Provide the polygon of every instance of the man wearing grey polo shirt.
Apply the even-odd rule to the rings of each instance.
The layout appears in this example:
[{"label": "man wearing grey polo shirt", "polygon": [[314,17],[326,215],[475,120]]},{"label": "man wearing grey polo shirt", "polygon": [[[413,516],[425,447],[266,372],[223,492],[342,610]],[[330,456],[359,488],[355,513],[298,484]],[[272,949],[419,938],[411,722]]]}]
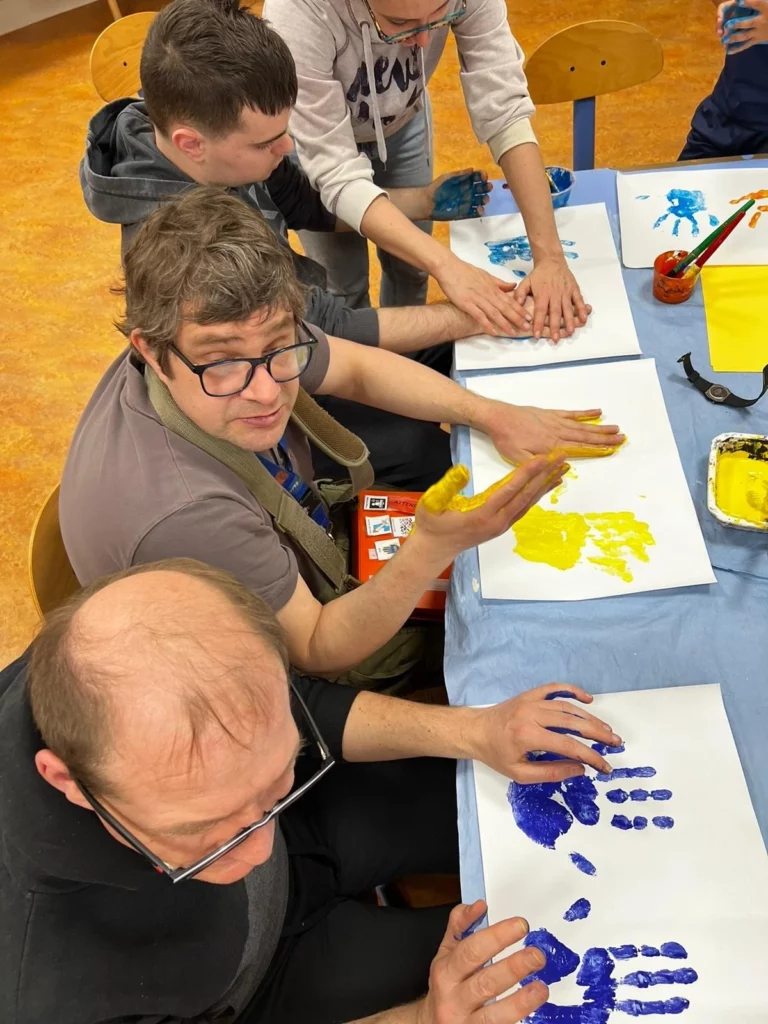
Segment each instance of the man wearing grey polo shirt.
[{"label": "man wearing grey polo shirt", "polygon": [[[132,565],[175,556],[193,557],[232,572],[269,603],[286,632],[292,663],[300,670],[336,678],[380,650],[398,633],[431,581],[462,551],[503,533],[563,476],[564,457],[550,454],[573,445],[594,445],[596,453],[610,451],[624,439],[616,427],[577,421],[600,410],[567,413],[518,407],[478,397],[426,367],[380,349],[331,338],[303,323],[303,293],[289,256],[259,215],[222,190],[199,187],[163,205],[148,218],[124,259],[126,312],[120,327],[132,346],[111,365],[87,406],[76,431],[61,483],[60,516],[63,538],[76,575],[82,584]],[[298,499],[326,541],[327,511],[314,486],[308,443],[291,418],[301,383],[307,392],[332,395],[430,422],[468,425],[487,433],[499,451],[521,469],[480,508],[470,512],[418,513],[416,533],[371,581],[323,604],[314,577],[297,550],[236,471],[203,448],[222,442],[250,466],[250,452],[283,485],[288,505]],[[176,418],[196,433],[192,441],[158,413],[158,390]]]}]

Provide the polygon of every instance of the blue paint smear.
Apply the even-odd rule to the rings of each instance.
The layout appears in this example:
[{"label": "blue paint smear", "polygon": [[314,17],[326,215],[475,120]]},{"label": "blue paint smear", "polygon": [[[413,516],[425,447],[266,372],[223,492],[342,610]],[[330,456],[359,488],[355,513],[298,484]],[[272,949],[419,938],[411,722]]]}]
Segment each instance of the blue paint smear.
[{"label": "blue paint smear", "polygon": [[649,766],[632,768],[616,768],[609,774],[599,773],[596,778],[600,781],[611,781],[615,779],[644,778],[649,778],[656,775],[656,769]]},{"label": "blue paint smear", "polygon": [[638,955],[638,948],[634,945],[629,944],[616,947],[609,947],[610,953],[617,959],[622,960],[636,958]]},{"label": "blue paint smear", "polygon": [[643,789],[636,789],[629,792],[622,789],[614,789],[606,792],[606,798],[611,802],[615,804],[621,804],[629,800],[637,802],[643,802],[649,799],[656,801],[665,801],[671,799],[673,793],[669,790],[656,790],[650,791]]},{"label": "blue paint smear", "polygon": [[556,840],[569,831],[573,823],[573,817],[566,808],[551,798],[560,788],[560,783],[540,783],[524,785],[513,782],[508,786],[507,795],[515,823],[526,836],[541,846],[554,849]]},{"label": "blue paint smear", "polygon": [[660,949],[662,955],[671,959],[687,959],[688,954],[683,946],[676,942],[666,942],[661,945]]},{"label": "blue paint smear", "polygon": [[571,691],[563,690],[553,692],[547,695],[545,699],[548,700],[575,698],[575,694]]},{"label": "blue paint smear", "polygon": [[666,801],[672,798],[672,791],[665,789],[657,789],[651,791],[651,799],[658,801]]},{"label": "blue paint smear", "polygon": [[673,188],[667,194],[666,198],[669,204],[667,209],[653,224],[654,229],[659,228],[669,217],[673,218],[672,236],[677,237],[682,223],[687,223],[690,228],[691,234],[694,238],[700,234],[700,227],[696,219],[696,215],[703,214],[713,228],[719,223],[717,216],[706,213],[706,200],[703,192],[696,190],[681,189]]},{"label": "blue paint smear", "polygon": [[642,1016],[673,1014],[680,1014],[689,1008],[690,1002],[684,998],[676,997],[668,1000],[647,1002],[636,1000],[629,1000],[616,1003],[615,1008],[622,1012],[635,1017]]},{"label": "blue paint smear", "polygon": [[[690,1006],[689,1001],[682,997],[648,1001],[636,999],[617,1000],[618,984],[628,984],[643,988],[659,984],[693,984],[697,979],[696,972],[689,969],[648,972],[636,972],[618,981],[614,976],[615,960],[630,959],[637,956],[639,950],[633,945],[606,948],[592,947],[586,951],[582,959],[546,929],[538,929],[526,938],[525,945],[540,948],[547,958],[547,964],[542,970],[524,980],[523,985],[538,979],[551,986],[578,970],[575,983],[584,989],[582,1000],[578,1005],[561,1006],[547,1002],[526,1019],[529,1024],[606,1024],[616,1010],[635,1017],[680,1014]],[[661,946],[686,955],[684,949],[676,943],[668,943]],[[642,946],[651,955],[658,955],[659,951],[656,947]]]},{"label": "blue paint smear", "polygon": [[629,799],[629,795],[624,789],[618,789],[614,790],[606,791],[606,796],[609,801],[615,804],[620,804],[625,802]]},{"label": "blue paint smear", "polygon": [[626,831],[632,830],[633,826],[632,823],[628,817],[624,815],[614,815],[611,821],[611,825],[616,828]]},{"label": "blue paint smear", "polygon": [[576,852],[572,852],[569,856],[572,863],[583,873],[591,876],[595,876],[597,872],[595,866],[584,856]]},{"label": "blue paint smear", "polygon": [[583,737],[583,734],[579,731],[574,729],[570,729],[562,727],[546,727],[548,731],[551,731],[555,733],[566,735],[570,735],[574,736]]},{"label": "blue paint smear", "polygon": [[639,971],[631,973],[622,979],[622,983],[643,989],[662,984],[691,984],[698,980],[698,973],[690,967],[670,970],[646,971]]},{"label": "blue paint smear", "polygon": [[635,816],[633,819],[633,826],[635,830],[642,830],[647,828],[648,822],[648,818],[641,816]]},{"label": "blue paint smear", "polygon": [[[511,261],[518,260],[525,262],[532,262],[533,258],[528,236],[524,235],[510,239],[483,243],[489,250],[489,260],[493,265],[504,266]],[[578,252],[565,251],[566,247],[571,247],[575,245],[575,241],[559,239],[564,249],[564,254],[567,259],[578,259]],[[527,272],[513,269],[515,276],[525,277]],[[568,693],[569,697],[574,695]]]},{"label": "blue paint smear", "polygon": [[640,946],[640,952],[642,956],[647,957],[657,957],[661,955],[660,951],[658,948],[646,945]]},{"label": "blue paint smear", "polygon": [[641,200],[646,200],[651,197],[650,196],[646,194],[647,195],[640,195],[636,196],[636,199]]},{"label": "blue paint smear", "polygon": [[597,790],[592,780],[585,776],[576,776],[565,780],[561,783],[563,800],[573,815],[581,824],[590,825],[596,824],[599,819],[600,812],[597,803]]},{"label": "blue paint smear", "polygon": [[607,744],[597,743],[592,743],[592,749],[604,756],[610,754],[616,754],[624,752],[626,748],[623,743],[617,746],[612,746]]},{"label": "blue paint smear", "polygon": [[523,981],[525,985],[537,979],[548,985],[561,980],[574,972],[579,964],[579,957],[546,929],[542,928],[528,933],[524,940],[524,946],[529,947],[534,946],[543,952],[546,957],[546,964],[540,970],[529,976]]},{"label": "blue paint smear", "polygon": [[666,830],[674,827],[674,819],[667,816],[655,816],[652,820],[654,825],[658,828]]},{"label": "blue paint smear", "polygon": [[591,911],[591,902],[585,898],[581,898],[573,903],[563,916],[564,920],[571,922],[585,919]]}]

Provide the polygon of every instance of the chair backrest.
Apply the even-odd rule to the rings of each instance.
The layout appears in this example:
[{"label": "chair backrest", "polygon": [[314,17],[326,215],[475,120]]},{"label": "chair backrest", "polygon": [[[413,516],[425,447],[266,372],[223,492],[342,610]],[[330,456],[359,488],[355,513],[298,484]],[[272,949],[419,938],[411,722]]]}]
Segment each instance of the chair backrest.
[{"label": "chair backrest", "polygon": [[43,617],[81,588],[67,556],[60,529],[58,505],[59,491],[58,484],[45,501],[37,516],[31,534],[28,553],[28,571],[33,600],[39,615]]},{"label": "chair backrest", "polygon": [[90,55],[90,70],[94,87],[104,101],[108,102],[123,97],[136,95],[141,87],[139,71],[141,52],[147,31],[157,12],[141,12],[123,17],[109,25],[99,36],[95,42]]},{"label": "chair backrest", "polygon": [[573,101],[610,93],[649,81],[663,70],[663,49],[658,39],[644,28],[629,22],[608,20],[596,20],[575,25],[560,31],[541,44],[530,56],[525,67],[530,94],[535,104],[541,105]]}]

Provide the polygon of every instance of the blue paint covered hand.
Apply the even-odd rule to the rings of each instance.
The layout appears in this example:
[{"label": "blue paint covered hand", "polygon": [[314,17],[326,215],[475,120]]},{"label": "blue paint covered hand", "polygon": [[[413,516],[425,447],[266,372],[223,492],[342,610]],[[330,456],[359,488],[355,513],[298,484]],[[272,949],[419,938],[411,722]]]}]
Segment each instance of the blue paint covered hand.
[{"label": "blue paint covered hand", "polygon": [[[595,826],[601,820],[600,795],[597,784],[610,784],[626,780],[649,780],[655,777],[656,771],[651,765],[629,768],[617,768],[609,773],[599,773],[593,778],[581,776],[566,779],[560,782],[548,782],[525,785],[512,781],[508,787],[507,796],[516,825],[532,840],[542,846],[553,849],[560,837],[568,833],[575,821],[587,826]],[[625,788],[621,785],[606,789],[604,795],[609,804],[616,808],[622,807],[625,812],[634,803],[648,806],[669,801],[672,796],[671,790],[658,788],[647,789],[647,783]],[[613,813],[610,822],[611,826],[623,831],[643,831],[649,826],[648,814]],[[657,828],[664,830],[674,827],[674,820],[666,814],[651,815],[651,823]],[[576,867],[588,874],[596,872],[594,866],[577,854],[572,854],[571,858]],[[599,742],[592,745],[598,753],[622,753],[625,747],[609,748]],[[552,761],[553,754],[540,753],[528,755],[531,761]]]},{"label": "blue paint covered hand", "polygon": [[493,185],[487,181],[487,174],[470,168],[457,172],[450,172],[441,176],[427,186],[426,191],[431,210],[427,219],[439,221],[448,221],[478,217],[482,215]]},{"label": "blue paint covered hand", "polygon": [[680,995],[655,999],[638,999],[627,992],[627,998],[619,998],[619,986],[636,989],[644,989],[672,985],[693,985],[699,978],[694,969],[676,964],[656,970],[637,969],[619,978],[614,976],[616,962],[636,959],[642,957],[654,959],[663,958],[678,962],[687,959],[687,951],[677,942],[666,942],[658,946],[591,947],[581,958],[545,928],[529,932],[524,941],[525,946],[534,946],[542,951],[547,959],[546,965],[523,981],[523,986],[533,982],[542,982],[551,987],[577,971],[576,984],[584,988],[582,1003],[574,1005],[558,1005],[547,1001],[526,1019],[529,1024],[605,1024],[615,1011],[638,1017],[681,1014],[690,1007],[690,999]]},{"label": "blue paint covered hand", "polygon": [[733,3],[732,0],[728,0],[718,7],[717,31],[728,54],[734,54],[748,49],[755,45],[768,45],[768,0],[749,0],[748,4]]},{"label": "blue paint covered hand", "polygon": [[701,229],[696,217],[702,215],[712,228],[718,224],[718,219],[715,215],[707,213],[706,201],[703,191],[674,188],[667,193],[668,208],[653,224],[654,229],[659,228],[669,217],[673,218],[672,235],[678,237],[681,225],[685,223],[689,226],[692,237],[697,237],[700,233]]}]

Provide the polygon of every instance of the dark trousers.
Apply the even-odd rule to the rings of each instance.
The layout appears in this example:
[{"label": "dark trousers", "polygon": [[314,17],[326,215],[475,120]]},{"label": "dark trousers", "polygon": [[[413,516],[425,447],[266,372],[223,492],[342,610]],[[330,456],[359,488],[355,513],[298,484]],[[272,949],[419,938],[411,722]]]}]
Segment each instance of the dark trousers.
[{"label": "dark trousers", "polygon": [[707,97],[697,109],[693,117],[690,132],[678,160],[711,159],[721,157],[744,156],[768,153],[768,127],[746,127],[731,119],[713,103],[711,97]]},{"label": "dark trousers", "polygon": [[411,909],[383,907],[358,899],[376,886],[410,873],[452,873],[458,871],[454,761],[420,759],[377,764],[337,765],[324,780],[284,815],[283,826],[290,857],[291,890],[285,928],[266,980],[237,1024],[344,1024],[417,999],[427,990],[429,968],[445,931],[450,907]]},{"label": "dark trousers", "polygon": [[[320,404],[341,423],[364,440],[368,447],[377,485],[401,490],[422,491],[438,480],[451,467],[450,437],[435,424],[407,418],[331,396],[316,396]],[[450,374],[453,349],[452,344],[442,344],[415,354],[414,359],[446,376]],[[339,466],[313,446],[312,453],[316,479],[339,478]],[[406,373],[409,365],[404,363]]]}]

